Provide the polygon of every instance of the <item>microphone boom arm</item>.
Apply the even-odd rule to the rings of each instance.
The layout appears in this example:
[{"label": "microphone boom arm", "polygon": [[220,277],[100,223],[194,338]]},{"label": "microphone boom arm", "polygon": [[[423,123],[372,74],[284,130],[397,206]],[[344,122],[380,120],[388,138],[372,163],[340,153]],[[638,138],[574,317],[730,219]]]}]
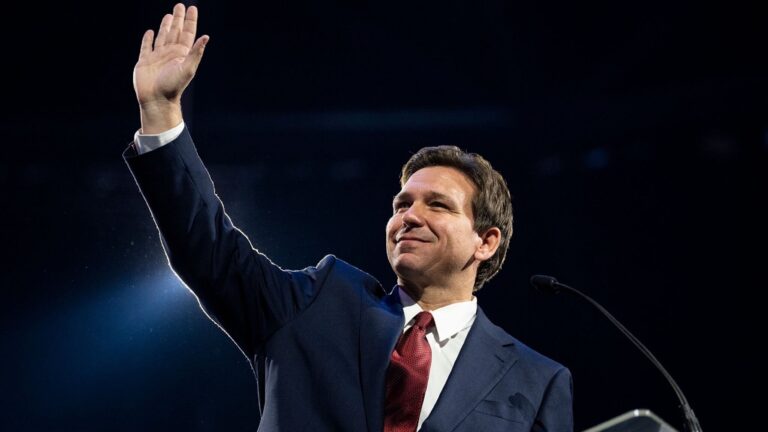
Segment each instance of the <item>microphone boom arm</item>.
[{"label": "microphone boom arm", "polygon": [[537,290],[554,293],[560,293],[563,289],[578,295],[586,300],[600,311],[656,366],[667,380],[675,392],[680,402],[686,421],[687,430],[690,432],[702,432],[701,427],[691,407],[681,389],[672,377],[645,345],[641,342],[625,327],[604,308],[598,303],[590,297],[574,288],[559,282],[554,277],[541,275],[533,275],[530,280],[531,283]]}]

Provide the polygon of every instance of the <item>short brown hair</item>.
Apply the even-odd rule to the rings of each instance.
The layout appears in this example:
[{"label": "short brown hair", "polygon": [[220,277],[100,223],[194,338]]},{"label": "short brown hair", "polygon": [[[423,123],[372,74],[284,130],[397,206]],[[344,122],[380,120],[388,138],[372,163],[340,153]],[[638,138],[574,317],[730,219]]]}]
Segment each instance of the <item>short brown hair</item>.
[{"label": "short brown hair", "polygon": [[496,226],[501,232],[501,237],[498,249],[492,257],[480,264],[475,280],[474,291],[478,290],[500,270],[505,259],[509,244],[513,231],[513,216],[510,192],[504,179],[491,165],[488,161],[478,154],[465,152],[456,146],[444,146],[424,147],[413,155],[402,167],[400,182],[402,187],[414,173],[423,168],[434,166],[442,166],[455,168],[466,175],[474,184],[477,190],[472,199],[472,207],[475,231],[479,233]]}]

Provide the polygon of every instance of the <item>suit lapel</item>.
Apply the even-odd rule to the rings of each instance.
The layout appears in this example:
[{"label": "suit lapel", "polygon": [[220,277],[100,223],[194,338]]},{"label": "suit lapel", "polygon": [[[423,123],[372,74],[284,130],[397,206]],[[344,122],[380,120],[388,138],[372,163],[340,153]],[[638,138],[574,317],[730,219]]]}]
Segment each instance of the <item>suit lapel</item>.
[{"label": "suit lapel", "polygon": [[396,342],[403,328],[403,313],[397,289],[394,289],[391,293],[383,297],[379,303],[365,305],[361,315],[360,349],[361,379],[364,403],[369,432],[380,432],[383,427],[383,415],[386,371],[390,361],[390,357]]},{"label": "suit lapel", "polygon": [[492,325],[479,306],[476,319],[467,337],[454,366],[433,410],[422,426],[421,431],[452,431],[493,388],[518,359],[511,346],[515,343],[512,338]]}]

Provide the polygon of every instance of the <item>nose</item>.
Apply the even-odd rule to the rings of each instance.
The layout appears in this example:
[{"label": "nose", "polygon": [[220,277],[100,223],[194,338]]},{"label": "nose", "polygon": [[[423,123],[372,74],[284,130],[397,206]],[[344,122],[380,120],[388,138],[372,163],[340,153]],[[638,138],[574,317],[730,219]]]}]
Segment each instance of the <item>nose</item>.
[{"label": "nose", "polygon": [[416,203],[414,203],[403,213],[402,218],[403,225],[407,227],[415,227],[423,225],[423,219],[421,206]]}]

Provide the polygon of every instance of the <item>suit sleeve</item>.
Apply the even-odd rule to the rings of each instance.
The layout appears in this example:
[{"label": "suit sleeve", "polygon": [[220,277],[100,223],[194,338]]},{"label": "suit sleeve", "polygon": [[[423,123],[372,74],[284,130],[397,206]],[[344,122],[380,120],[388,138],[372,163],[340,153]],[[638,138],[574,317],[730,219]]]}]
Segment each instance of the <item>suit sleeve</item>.
[{"label": "suit sleeve", "polygon": [[532,431],[537,432],[571,432],[574,430],[573,419],[573,390],[572,377],[570,372],[567,368],[563,367],[558,370],[550,381],[544,395],[540,408],[533,426]]},{"label": "suit sleeve", "polygon": [[264,342],[278,329],[290,320],[311,302],[334,263],[333,257],[327,257],[316,266],[299,271],[284,271],[252,247],[247,237],[233,225],[214,189],[214,185],[195,148],[186,127],[178,138],[162,147],[138,156],[132,144],[123,155],[156,222],[170,266],[197,297],[204,310],[235,342],[250,360]]}]

